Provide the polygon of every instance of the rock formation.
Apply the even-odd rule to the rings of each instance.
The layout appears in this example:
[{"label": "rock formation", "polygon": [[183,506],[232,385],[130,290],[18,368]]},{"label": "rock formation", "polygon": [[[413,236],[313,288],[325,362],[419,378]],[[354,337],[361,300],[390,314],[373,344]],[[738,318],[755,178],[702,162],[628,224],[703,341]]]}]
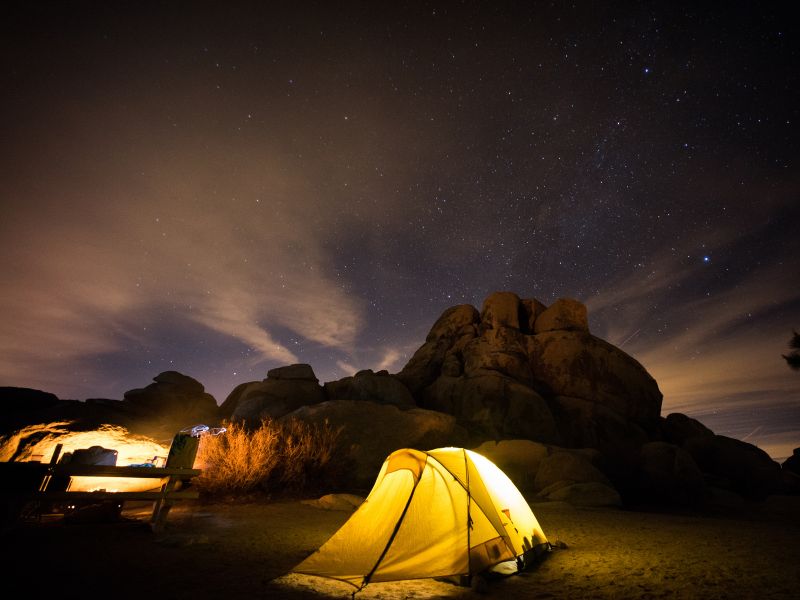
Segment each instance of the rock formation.
[{"label": "rock formation", "polygon": [[153,378],[153,383],[141,389],[136,389],[125,392],[121,409],[129,414],[128,421],[136,425],[131,430],[143,430],[153,437],[171,440],[172,436],[180,429],[200,423],[216,422],[218,407],[214,397],[205,392],[204,386],[195,379],[174,371],[166,371]]},{"label": "rock formation", "polygon": [[748,499],[760,499],[777,491],[800,493],[800,461],[798,451],[781,467],[759,449],[747,443],[717,435],[697,421],[681,413],[660,417],[662,395],[655,381],[634,358],[590,333],[586,308],[574,299],[558,299],[548,307],[536,299],[522,299],[512,292],[496,292],[485,299],[480,311],[468,304],[448,308],[433,325],[424,342],[398,374],[366,371],[321,385],[310,365],[298,364],[271,369],[264,380],[238,384],[219,409],[198,381],[174,371],[159,374],[148,387],[127,392],[124,400],[59,401],[55,396],[34,390],[0,387],[0,434],[26,424],[71,420],[81,429],[105,423],[121,424],[136,432],[168,439],[180,428],[202,421],[210,425],[226,419],[257,426],[263,418],[296,419],[341,429],[335,452],[344,477],[337,484],[368,489],[387,454],[401,447],[432,448],[451,445],[474,448],[496,462],[529,495],[587,505],[620,505],[620,492],[627,501],[692,505],[705,502],[732,505]]},{"label": "rock formation", "polygon": [[250,382],[237,386],[220,407],[220,416],[227,419],[250,421],[254,423],[265,418],[278,418],[303,406],[316,404],[325,401],[324,391],[310,365],[304,364],[295,364],[270,370],[262,382]]},{"label": "rock formation", "polygon": [[662,396],[655,381],[637,361],[612,345],[589,334],[586,307],[574,300],[561,298],[548,307],[536,299],[522,299],[510,292],[496,292],[486,299],[480,312],[470,305],[460,305],[446,310],[433,326],[424,343],[397,376],[407,385],[420,406],[455,415],[476,440],[522,438],[575,447],[596,447],[625,463],[658,427]]},{"label": "rock formation", "polygon": [[395,377],[391,375],[386,371],[375,373],[371,370],[358,371],[354,376],[323,384],[325,395],[328,400],[350,400],[375,402],[381,404],[389,404],[402,408],[412,408],[416,406],[413,398],[408,389]]},{"label": "rock formation", "polygon": [[685,450],[702,473],[707,484],[714,487],[726,489],[751,499],[762,499],[768,495],[780,491],[783,486],[780,465],[773,461],[766,452],[751,444],[725,436],[717,435],[694,419],[682,414],[669,414],[661,423],[662,436],[669,442]]},{"label": "rock formation", "polygon": [[54,395],[41,393],[30,396],[35,391],[16,388],[4,388],[11,399],[9,405],[20,406],[34,398],[28,409],[2,413],[4,418],[0,421],[0,434],[17,430],[27,425],[69,421],[69,430],[82,431],[94,429],[103,424],[111,424],[124,426],[133,433],[149,436],[168,443],[179,429],[199,423],[216,423],[218,410],[215,398],[204,391],[204,386],[194,379],[174,371],[166,371],[153,378],[153,382],[144,388],[131,390],[125,393],[124,400],[88,399],[84,402],[73,400],[59,400]]}]

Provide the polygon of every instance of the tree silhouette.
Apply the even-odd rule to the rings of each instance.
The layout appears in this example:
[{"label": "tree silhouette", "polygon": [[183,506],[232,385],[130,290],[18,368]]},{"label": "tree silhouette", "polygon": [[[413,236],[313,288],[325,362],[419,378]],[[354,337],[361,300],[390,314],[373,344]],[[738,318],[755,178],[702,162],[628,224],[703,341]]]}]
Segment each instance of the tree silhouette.
[{"label": "tree silhouette", "polygon": [[791,369],[796,370],[800,370],[800,335],[797,331],[793,331],[793,336],[789,343],[789,347],[793,350],[787,355],[782,355]]}]

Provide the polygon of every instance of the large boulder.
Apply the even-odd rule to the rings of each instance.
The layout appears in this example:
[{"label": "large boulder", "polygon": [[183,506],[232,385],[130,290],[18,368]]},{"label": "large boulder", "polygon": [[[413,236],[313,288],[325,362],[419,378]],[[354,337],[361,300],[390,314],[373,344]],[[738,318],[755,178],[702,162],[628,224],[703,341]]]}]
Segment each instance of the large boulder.
[{"label": "large boulder", "polygon": [[568,484],[577,483],[598,482],[611,487],[609,479],[584,455],[577,452],[557,451],[540,462],[534,483],[534,487],[538,490],[546,490],[555,484],[564,483]]},{"label": "large boulder", "polygon": [[638,494],[640,499],[652,502],[686,505],[695,505],[702,501],[706,493],[706,486],[702,473],[688,452],[680,447],[661,441],[654,441],[643,445],[639,453]]},{"label": "large boulder", "polygon": [[223,403],[220,405],[218,413],[220,420],[230,420],[235,410],[245,391],[253,384],[260,383],[255,381],[249,381],[237,385],[229,394]]},{"label": "large boulder", "polygon": [[795,448],[792,455],[783,462],[781,466],[784,489],[785,493],[800,494],[800,448]]},{"label": "large boulder", "polygon": [[604,461],[599,452],[591,448],[571,449],[542,444],[524,439],[511,439],[513,440],[487,441],[474,448],[474,451],[488,458],[506,474],[520,491],[527,495],[538,493],[539,497],[546,498],[549,493],[559,488],[578,482],[600,482],[610,486],[609,480],[599,467]]},{"label": "large boulder", "polygon": [[489,459],[506,474],[523,494],[535,491],[535,479],[541,463],[551,452],[548,446],[526,439],[511,439],[513,440],[486,441],[473,450]]},{"label": "large boulder", "polygon": [[180,429],[200,423],[208,424],[216,422],[218,409],[215,399],[210,394],[206,393],[202,384],[193,378],[174,371],[166,371],[153,378],[154,382],[144,388],[130,390],[124,393],[123,408],[138,425],[134,430],[139,431],[143,428],[155,437],[169,437]]},{"label": "large boulder", "polygon": [[666,418],[662,418],[660,424],[661,431],[665,439],[670,442],[677,445],[682,445],[688,440],[695,437],[704,437],[709,438],[714,436],[714,433],[699,421],[681,413],[671,413]]},{"label": "large boulder", "polygon": [[12,413],[21,413],[37,411],[53,406],[59,402],[59,398],[54,394],[35,389],[15,387],[0,387],[0,414],[6,416]]},{"label": "large boulder", "polygon": [[549,402],[563,445],[572,448],[595,448],[605,456],[608,462],[607,469],[617,478],[627,478],[635,471],[639,450],[649,439],[647,433],[639,426],[608,406],[587,400],[564,396],[551,397]]},{"label": "large boulder", "polygon": [[762,499],[768,495],[781,491],[782,481],[780,465],[772,460],[767,453],[755,446],[739,440],[719,435],[710,436],[696,436],[688,439],[682,447],[690,454],[709,482],[716,486],[728,489],[751,499]]},{"label": "large boulder", "polygon": [[521,331],[526,334],[533,334],[535,329],[535,323],[537,319],[548,307],[537,299],[521,299],[520,303],[522,308],[520,327]]},{"label": "large boulder", "polygon": [[[575,447],[599,444],[634,463],[641,445],[653,437],[658,427],[662,396],[655,381],[639,363],[617,348],[589,334],[585,306],[572,299],[559,299],[548,308],[536,299],[522,299],[510,292],[496,292],[485,299],[480,315],[470,305],[460,305],[447,310],[437,321],[427,338],[398,376],[411,392],[418,405],[456,415],[474,433],[495,439],[521,437],[548,443],[561,443]],[[573,397],[573,402],[560,401],[558,397]],[[553,415],[558,426],[553,428]]]},{"label": "large boulder", "polygon": [[536,334],[558,330],[578,331],[589,332],[587,312],[586,306],[576,300],[567,298],[560,298],[548,308],[540,313],[534,322],[533,332]]},{"label": "large boulder", "polygon": [[519,297],[515,294],[511,292],[495,292],[485,299],[481,312],[481,327],[487,329],[496,329],[502,327],[511,328],[516,330],[520,330],[520,315],[522,308]]},{"label": "large boulder", "polygon": [[421,406],[456,416],[461,424],[472,432],[475,439],[527,438],[548,443],[558,443],[559,437],[555,422],[546,401],[532,389],[496,372],[486,371],[474,377],[440,377],[424,391]]},{"label": "large boulder", "polygon": [[785,471],[791,472],[799,476],[800,476],[800,448],[794,448],[792,456],[788,457],[782,464],[782,469]]},{"label": "large boulder", "polygon": [[373,484],[383,462],[388,455],[395,450],[407,447],[425,450],[448,446],[466,446],[467,432],[457,424],[453,416],[433,411],[416,408],[401,410],[396,406],[365,401],[339,400],[301,407],[280,420],[296,419],[309,423],[320,425],[326,423],[335,429],[341,429],[337,442],[334,459],[340,466],[341,485],[367,489]]},{"label": "large boulder", "polygon": [[310,366],[303,364],[271,369],[266,379],[260,382],[251,382],[237,386],[220,409],[222,413],[228,415],[231,420],[240,421],[256,424],[263,419],[278,418],[293,411],[302,406],[320,403],[325,400],[323,389]]},{"label": "large boulder", "polygon": [[463,359],[463,372],[468,376],[480,375],[488,371],[493,371],[510,377],[528,386],[532,385],[532,373],[526,350],[526,343],[523,335],[518,330],[507,327],[499,326],[484,332],[481,336],[477,337],[466,343],[461,352]]},{"label": "large boulder", "polygon": [[371,370],[363,370],[350,377],[346,377],[339,380],[325,383],[323,387],[327,400],[349,400],[368,401],[383,404],[390,404],[403,408],[411,408],[415,406],[415,402],[408,388],[394,376],[390,375],[385,370],[375,373]]},{"label": "large boulder", "polygon": [[623,504],[620,495],[612,486],[599,482],[581,482],[555,486],[549,490],[543,490],[539,496],[545,500],[566,502],[575,506],[592,507],[619,507]]},{"label": "large boulder", "polygon": [[656,382],[636,360],[614,346],[585,332],[577,331],[552,331],[528,337],[528,351],[531,359],[534,379],[550,391],[554,395],[575,397],[593,401],[607,406],[648,431],[654,430],[657,425],[661,408],[662,395]]},{"label": "large boulder", "polygon": [[292,380],[313,381],[318,382],[318,381],[310,364],[301,363],[283,366],[271,369],[267,373],[267,379],[280,380]]},{"label": "large boulder", "polygon": [[49,412],[61,403],[56,395],[35,389],[14,387],[0,387],[0,434],[13,431],[31,424],[53,421],[53,418],[39,416]]}]

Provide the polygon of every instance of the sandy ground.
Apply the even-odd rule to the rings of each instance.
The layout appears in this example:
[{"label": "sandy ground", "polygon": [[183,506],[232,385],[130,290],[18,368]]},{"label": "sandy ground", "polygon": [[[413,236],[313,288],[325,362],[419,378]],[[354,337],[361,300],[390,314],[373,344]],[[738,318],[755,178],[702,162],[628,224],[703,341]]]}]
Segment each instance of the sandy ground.
[{"label": "sandy ground", "polygon": [[[319,578],[287,574],[290,569],[321,544],[350,516],[348,512],[323,510],[293,502],[230,505],[185,505],[174,510],[164,532],[154,536],[143,522],[147,509],[127,509],[124,522],[102,524],[28,523],[2,535],[2,597],[119,598],[308,598],[349,598],[353,587]],[[734,514],[708,516],[574,508],[557,502],[532,505],[548,537],[564,541],[569,547],[550,553],[529,572],[490,582],[483,593],[448,583],[426,580],[370,585],[356,597],[367,599],[412,598],[705,598],[800,598],[800,498],[777,497]]]}]

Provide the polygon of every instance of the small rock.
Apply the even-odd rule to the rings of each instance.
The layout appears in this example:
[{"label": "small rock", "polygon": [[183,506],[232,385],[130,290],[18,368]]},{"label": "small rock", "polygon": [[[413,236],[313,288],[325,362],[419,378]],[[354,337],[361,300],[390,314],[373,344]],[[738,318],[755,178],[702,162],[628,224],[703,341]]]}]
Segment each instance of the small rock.
[{"label": "small rock", "polygon": [[314,500],[302,500],[300,503],[306,505],[325,510],[338,511],[352,511],[359,507],[364,501],[363,497],[357,495],[341,493],[343,494],[328,494]]}]

